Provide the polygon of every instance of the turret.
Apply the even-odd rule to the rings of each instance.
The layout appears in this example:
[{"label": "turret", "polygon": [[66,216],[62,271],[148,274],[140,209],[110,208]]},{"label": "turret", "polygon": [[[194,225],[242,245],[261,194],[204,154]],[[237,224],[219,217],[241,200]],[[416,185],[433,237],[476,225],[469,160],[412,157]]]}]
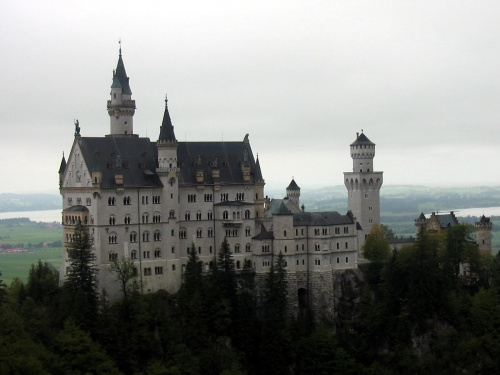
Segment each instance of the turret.
[{"label": "turret", "polygon": [[350,150],[353,161],[353,172],[368,173],[374,171],[373,161],[375,154],[375,144],[368,139],[362,131],[361,135],[358,133],[356,133],[356,140],[350,146]]},{"label": "turret", "polygon": [[255,164],[254,177],[255,185],[254,189],[255,199],[255,209],[256,225],[255,227],[257,231],[260,229],[264,221],[264,217],[265,205],[266,200],[264,194],[264,188],[265,182],[261,170],[258,153]]},{"label": "turret", "polygon": [[417,234],[421,229],[422,228],[426,228],[427,224],[427,220],[423,212],[422,212],[418,218],[416,219],[415,220],[415,225],[417,229]]},{"label": "turret", "polygon": [[478,245],[480,252],[484,253],[491,254],[491,243],[492,223],[489,218],[487,218],[483,215],[478,222],[475,223],[476,235],[476,241]]},{"label": "turret", "polygon": [[300,207],[300,188],[297,184],[293,178],[289,185],[286,189],[286,197],[291,201],[298,207]]},{"label": "turret", "polygon": [[117,68],[113,72],[113,76],[110,95],[111,97],[107,104],[108,113],[110,117],[110,136],[118,136],[133,135],[133,117],[136,109],[135,102],[131,97],[132,93],[129,83],[129,78],[126,73],[123,61],[120,46]]},{"label": "turret", "polygon": [[375,172],[373,166],[373,161],[375,154],[375,144],[372,142],[362,133],[356,133],[356,139],[350,146],[350,153],[353,160],[353,168],[352,172],[344,172],[344,179],[345,185],[348,191],[348,208],[352,213],[358,224],[358,256],[362,257],[361,248],[370,231],[373,224],[380,224],[380,189],[383,183],[383,172]]}]

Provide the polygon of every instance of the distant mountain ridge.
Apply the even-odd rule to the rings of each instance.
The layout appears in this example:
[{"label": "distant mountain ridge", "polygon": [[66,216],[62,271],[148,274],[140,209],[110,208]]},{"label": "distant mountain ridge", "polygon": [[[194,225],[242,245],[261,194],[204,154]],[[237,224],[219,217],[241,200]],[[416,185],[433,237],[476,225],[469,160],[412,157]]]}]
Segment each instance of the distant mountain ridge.
[{"label": "distant mountain ridge", "polygon": [[50,210],[55,209],[61,209],[61,198],[59,194],[36,193],[17,194],[11,193],[2,193],[0,196],[0,212],[34,211]]}]

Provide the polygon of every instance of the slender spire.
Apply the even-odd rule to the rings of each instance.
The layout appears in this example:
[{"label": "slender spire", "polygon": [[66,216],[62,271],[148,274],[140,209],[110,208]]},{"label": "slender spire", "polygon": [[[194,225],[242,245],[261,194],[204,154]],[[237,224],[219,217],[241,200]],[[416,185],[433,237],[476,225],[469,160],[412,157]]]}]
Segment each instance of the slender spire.
[{"label": "slender spire", "polygon": [[260,166],[259,158],[257,153],[257,158],[255,166],[255,171],[254,176],[256,181],[263,181],[263,178]]},{"label": "slender spire", "polygon": [[129,77],[127,76],[122,57],[121,41],[120,39],[119,57],[116,70],[114,71],[112,88],[115,87],[122,87],[122,93],[128,95],[132,95],[132,92],[130,88],[129,81]]},{"label": "slender spire", "polygon": [[60,174],[65,172],[66,166],[67,164],[65,159],[64,152],[63,153],[63,154],[59,170],[58,174],[59,172]]},{"label": "slender spire", "polygon": [[165,98],[165,109],[162,124],[160,130],[159,139],[157,140],[162,141],[166,141],[175,142],[177,141],[175,135],[174,131],[174,127],[171,120],[168,109],[168,100],[166,95]]}]

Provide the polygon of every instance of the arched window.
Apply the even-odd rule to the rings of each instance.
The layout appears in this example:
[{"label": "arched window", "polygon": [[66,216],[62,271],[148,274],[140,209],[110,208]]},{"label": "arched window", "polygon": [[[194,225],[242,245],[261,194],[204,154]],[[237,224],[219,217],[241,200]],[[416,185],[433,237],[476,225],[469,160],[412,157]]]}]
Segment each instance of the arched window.
[{"label": "arched window", "polygon": [[133,243],[137,242],[137,233],[135,232],[131,232],[130,237],[130,242]]},{"label": "arched window", "polygon": [[224,220],[228,220],[229,214],[227,210],[226,209],[223,213],[223,218]]},{"label": "arched window", "polygon": [[147,231],[143,232],[142,236],[143,238],[143,242],[149,242],[149,233],[150,232]]},{"label": "arched window", "polygon": [[245,210],[244,217],[246,219],[250,219],[250,210]]}]

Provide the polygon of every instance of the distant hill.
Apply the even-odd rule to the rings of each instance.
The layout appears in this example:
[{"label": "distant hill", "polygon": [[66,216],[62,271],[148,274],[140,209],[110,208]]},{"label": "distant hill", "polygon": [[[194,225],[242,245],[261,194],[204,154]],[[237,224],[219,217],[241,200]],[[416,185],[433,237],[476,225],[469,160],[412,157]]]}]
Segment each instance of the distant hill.
[{"label": "distant hill", "polygon": [[[492,187],[471,187],[445,188],[411,185],[384,185],[381,190],[381,216],[389,216],[406,214],[413,216],[422,212],[427,213],[442,210],[500,206],[500,186]],[[326,211],[333,210],[343,213],[347,212],[347,191],[344,185],[339,185],[322,188],[302,190],[300,199],[307,211]],[[61,197],[57,194],[37,193],[29,194],[7,194],[0,194],[0,212],[21,211],[32,211],[56,209],[61,209]],[[276,198],[282,198],[286,195],[284,188],[283,191],[269,190],[266,195]]]},{"label": "distant hill", "polygon": [[[381,216],[388,216],[404,214],[412,215],[442,210],[500,206],[500,186],[492,187],[468,187],[446,188],[411,185],[383,185],[381,191]],[[305,207],[307,211],[322,211],[335,210],[342,213],[347,211],[347,191],[344,185],[325,187],[325,188],[302,190],[300,200]],[[280,198],[285,197],[285,191],[281,192],[270,192],[269,196]]]},{"label": "distant hill", "polygon": [[56,209],[61,209],[61,197],[56,194],[48,194],[40,193],[22,194],[4,193],[0,195],[0,212],[29,211],[36,211]]}]

